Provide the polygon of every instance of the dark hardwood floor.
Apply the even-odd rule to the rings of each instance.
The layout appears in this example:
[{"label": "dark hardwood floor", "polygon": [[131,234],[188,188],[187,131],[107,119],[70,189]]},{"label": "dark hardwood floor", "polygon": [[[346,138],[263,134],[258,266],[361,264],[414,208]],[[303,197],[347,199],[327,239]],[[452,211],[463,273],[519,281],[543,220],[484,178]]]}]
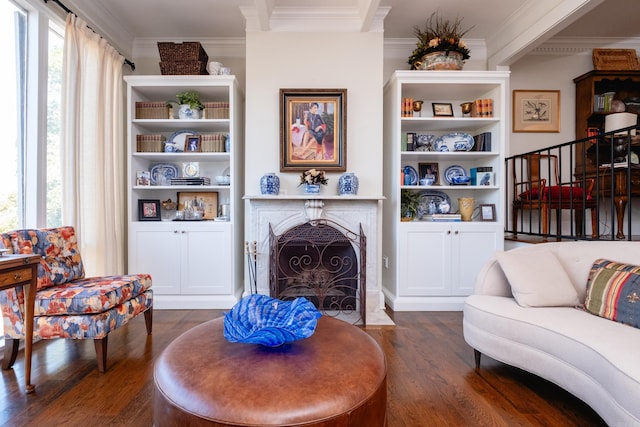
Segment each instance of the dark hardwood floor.
[{"label": "dark hardwood floor", "polygon": [[[388,368],[388,427],[417,426],[600,426],[606,425],[588,406],[563,390],[537,377],[484,356],[480,370],[474,370],[473,352],[464,341],[462,334],[462,312],[390,312],[397,325],[393,327],[369,327],[365,330],[379,343],[386,353]],[[97,372],[93,342],[88,341],[56,340],[38,342],[34,346],[32,381],[37,387],[34,395],[24,395],[23,357],[20,353],[13,370],[3,371],[0,383],[0,426],[151,426],[153,399],[153,362],[175,337],[196,325],[223,314],[217,310],[155,310],[153,336],[146,337],[142,315],[109,336],[108,372],[101,374]]]}]

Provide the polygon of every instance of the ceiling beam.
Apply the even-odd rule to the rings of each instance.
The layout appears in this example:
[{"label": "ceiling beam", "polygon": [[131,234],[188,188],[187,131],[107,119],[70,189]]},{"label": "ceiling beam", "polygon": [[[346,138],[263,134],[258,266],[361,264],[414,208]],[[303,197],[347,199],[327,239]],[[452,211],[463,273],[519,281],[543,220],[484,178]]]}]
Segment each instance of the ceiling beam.
[{"label": "ceiling beam", "polygon": [[274,7],[275,0],[255,0],[255,4],[257,15],[258,24],[261,31],[269,31],[271,28],[270,22]]}]

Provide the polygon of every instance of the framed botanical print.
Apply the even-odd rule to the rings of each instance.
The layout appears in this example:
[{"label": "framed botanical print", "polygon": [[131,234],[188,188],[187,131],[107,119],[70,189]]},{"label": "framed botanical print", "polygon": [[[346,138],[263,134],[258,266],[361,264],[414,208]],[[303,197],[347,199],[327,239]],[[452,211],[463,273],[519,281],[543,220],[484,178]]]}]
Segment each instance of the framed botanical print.
[{"label": "framed botanical print", "polygon": [[560,90],[513,90],[513,103],[512,124],[513,132],[560,132]]},{"label": "framed botanical print", "polygon": [[280,89],[280,171],[303,171],[313,168],[321,169],[325,171],[346,171],[346,89]]}]

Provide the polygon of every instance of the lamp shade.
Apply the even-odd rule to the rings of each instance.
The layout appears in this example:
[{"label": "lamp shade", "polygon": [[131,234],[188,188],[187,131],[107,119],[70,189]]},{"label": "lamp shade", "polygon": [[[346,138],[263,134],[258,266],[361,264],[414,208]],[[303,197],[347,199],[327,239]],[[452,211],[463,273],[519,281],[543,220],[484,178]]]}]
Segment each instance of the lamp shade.
[{"label": "lamp shade", "polygon": [[[607,115],[605,119],[605,133],[611,132],[619,129],[626,128],[631,126],[635,126],[637,122],[637,114],[625,112],[621,113],[616,113]],[[635,135],[636,133],[635,129],[631,129],[631,135]],[[621,132],[622,135],[627,132]]]}]

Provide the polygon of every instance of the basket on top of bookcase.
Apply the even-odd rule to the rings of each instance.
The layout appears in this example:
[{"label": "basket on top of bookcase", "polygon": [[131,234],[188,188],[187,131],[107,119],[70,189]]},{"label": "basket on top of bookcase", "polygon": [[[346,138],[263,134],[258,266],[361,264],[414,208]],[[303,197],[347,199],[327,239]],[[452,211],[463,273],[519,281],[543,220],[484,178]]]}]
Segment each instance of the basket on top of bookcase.
[{"label": "basket on top of bookcase", "polygon": [[168,42],[157,42],[160,58],[160,64],[161,74],[166,75],[207,75],[208,56],[200,42],[184,42],[180,43]]},{"label": "basket on top of bookcase", "polygon": [[206,64],[208,60],[208,56],[200,42],[184,42],[180,43],[166,42],[157,42],[161,61],[165,62],[184,61],[201,61]]}]

